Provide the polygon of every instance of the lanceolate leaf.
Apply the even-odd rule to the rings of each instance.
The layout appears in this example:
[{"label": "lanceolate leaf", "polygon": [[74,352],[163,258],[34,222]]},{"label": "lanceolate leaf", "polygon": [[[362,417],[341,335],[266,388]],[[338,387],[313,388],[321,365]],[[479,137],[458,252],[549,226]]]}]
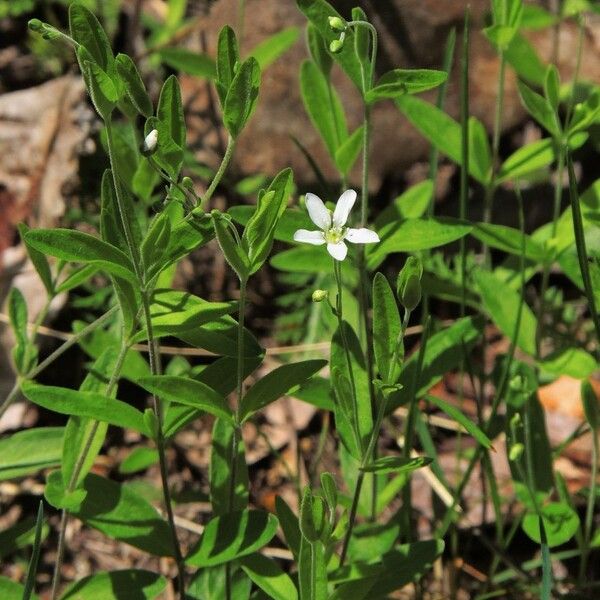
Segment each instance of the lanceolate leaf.
[{"label": "lanceolate leaf", "polygon": [[168,47],[160,50],[158,54],[163,62],[173,68],[190,75],[212,79],[216,78],[216,68],[215,63],[209,56],[178,47]]},{"label": "lanceolate leaf", "polygon": [[26,235],[30,228],[24,223],[20,223],[17,227],[21,238],[27,249],[27,253],[37,272],[45,288],[49,294],[53,293],[54,287],[52,279],[52,275],[48,261],[44,253],[39,251],[29,244],[26,239]]},{"label": "lanceolate leaf", "polygon": [[170,531],[167,522],[163,520],[153,506],[146,500],[126,486],[93,474],[88,474],[83,483],[82,488],[85,492],[85,498],[79,507],[72,514],[109,537],[129,544],[156,556],[173,556],[173,550]]},{"label": "lanceolate leaf", "polygon": [[402,357],[398,350],[400,340],[401,322],[397,304],[394,294],[385,276],[377,272],[373,281],[373,345],[375,358],[381,379],[385,383],[393,383],[391,377],[396,363],[400,361]]},{"label": "lanceolate leaf", "polygon": [[247,556],[241,559],[241,565],[243,570],[258,587],[275,600],[297,600],[298,596],[297,590],[291,578],[279,567],[275,561],[259,553],[255,553]]},{"label": "lanceolate leaf", "polygon": [[111,600],[119,600],[126,597],[133,598],[137,600],[152,600],[156,598],[164,591],[167,582],[163,576],[149,571],[134,569],[98,572],[73,583],[67,587],[60,600],[80,600],[84,599]]},{"label": "lanceolate leaf", "polygon": [[406,252],[412,252],[441,246],[457,240],[465,236],[471,231],[472,227],[469,223],[455,219],[440,217],[434,218],[409,219],[399,222],[391,223],[383,227],[379,233],[381,241],[377,244],[373,244],[373,249],[367,253],[369,268],[375,268],[389,253]]},{"label": "lanceolate leaf", "polygon": [[277,518],[273,515],[263,511],[251,510],[246,510],[239,512],[234,512],[214,518],[208,522],[199,543],[191,551],[185,562],[190,566],[199,567],[206,567],[224,564],[238,558],[252,554],[267,544],[275,535],[278,525]]},{"label": "lanceolate leaf", "polygon": [[300,35],[300,30],[296,27],[288,27],[267,38],[252,49],[250,53],[257,61],[261,70],[265,69],[289,49],[298,39]]},{"label": "lanceolate leaf", "polygon": [[233,79],[224,104],[224,124],[231,135],[236,138],[240,133],[252,115],[257,104],[260,83],[261,71],[258,62],[251,56],[240,66]]},{"label": "lanceolate leaf", "polygon": [[57,228],[50,230],[42,229],[29,231],[26,235],[28,243],[41,252],[67,261],[89,263],[97,266],[112,274],[122,278],[134,284],[137,282],[132,263],[126,255],[115,247],[91,235],[75,230]]},{"label": "lanceolate leaf", "polygon": [[116,58],[117,69],[120,76],[125,82],[127,94],[139,113],[146,117],[150,117],[153,113],[153,106],[140,75],[134,62],[127,54],[118,54]]},{"label": "lanceolate leaf", "polygon": [[161,91],[158,103],[157,114],[158,119],[164,126],[166,132],[177,145],[181,148],[185,148],[186,132],[179,82],[175,76],[171,75],[164,83]]},{"label": "lanceolate leaf", "polygon": [[376,84],[366,95],[367,102],[372,103],[382,99],[392,99],[398,96],[406,94],[416,94],[436,87],[442,84],[447,78],[447,73],[443,71],[428,70],[422,69],[395,69],[388,72],[381,77]]},{"label": "lanceolate leaf", "polygon": [[[480,291],[483,304],[492,319],[504,334],[512,339],[515,333],[515,316],[521,301],[519,293],[487,271],[480,270],[475,275],[475,279]],[[519,331],[516,340],[519,347],[530,355],[535,355],[536,347],[535,338],[537,325],[537,321],[531,309],[527,305],[523,304]]]},{"label": "lanceolate leaf", "polygon": [[242,422],[248,419],[256,412],[268,404],[278,399],[295,387],[305,382],[308,378],[316,373],[325,366],[326,360],[307,360],[306,361],[296,362],[281,366],[275,369],[256,382],[245,395],[240,405],[240,418]]},{"label": "lanceolate leaf", "polygon": [[231,410],[222,396],[207,385],[195,380],[185,377],[162,375],[141,378],[139,385],[165,399],[208,412],[233,423],[233,418]]},{"label": "lanceolate leaf", "polygon": [[32,382],[23,382],[22,391],[29,400],[47,409],[63,414],[87,417],[125,428],[129,428],[147,435],[142,413],[124,402],[93,392],[84,392],[61,387],[40,385]]},{"label": "lanceolate leaf", "polygon": [[361,469],[366,472],[372,472],[381,474],[390,473],[409,473],[417,469],[425,466],[431,463],[432,459],[427,457],[422,457],[408,458],[387,456],[389,457],[381,457]]},{"label": "lanceolate leaf", "polygon": [[64,427],[46,427],[42,428],[32,428],[6,436],[0,440],[0,481],[17,478],[26,475],[60,464],[64,430]]}]

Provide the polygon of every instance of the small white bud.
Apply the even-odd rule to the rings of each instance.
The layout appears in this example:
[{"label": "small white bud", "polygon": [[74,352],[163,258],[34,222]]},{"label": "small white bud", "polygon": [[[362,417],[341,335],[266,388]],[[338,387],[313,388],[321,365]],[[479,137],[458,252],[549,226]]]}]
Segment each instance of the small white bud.
[{"label": "small white bud", "polygon": [[142,150],[142,154],[149,155],[153,154],[156,149],[158,141],[158,133],[157,129],[153,129],[145,138],[143,144]]},{"label": "small white bud", "polygon": [[317,303],[327,299],[328,297],[328,292],[324,290],[318,289],[313,291],[312,296],[312,301]]}]

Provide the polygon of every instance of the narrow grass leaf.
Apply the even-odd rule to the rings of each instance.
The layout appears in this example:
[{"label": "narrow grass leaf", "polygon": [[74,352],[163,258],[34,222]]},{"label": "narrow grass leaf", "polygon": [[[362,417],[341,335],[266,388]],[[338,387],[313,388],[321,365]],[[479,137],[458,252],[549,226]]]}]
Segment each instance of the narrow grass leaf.
[{"label": "narrow grass leaf", "polygon": [[261,71],[265,69],[273,63],[289,49],[294,45],[300,36],[300,28],[293,26],[284,29],[272,35],[257,45],[250,51],[250,55],[256,59],[260,67]]},{"label": "narrow grass leaf", "polygon": [[120,600],[127,598],[138,600],[154,600],[166,589],[167,581],[163,576],[150,571],[135,569],[128,569],[105,572],[98,572],[73,583],[69,585],[61,597],[61,600]]},{"label": "narrow grass leaf", "polygon": [[298,592],[290,576],[281,569],[275,561],[261,554],[255,553],[244,557],[239,561],[243,570],[254,583],[271,598],[275,600],[298,600]]}]

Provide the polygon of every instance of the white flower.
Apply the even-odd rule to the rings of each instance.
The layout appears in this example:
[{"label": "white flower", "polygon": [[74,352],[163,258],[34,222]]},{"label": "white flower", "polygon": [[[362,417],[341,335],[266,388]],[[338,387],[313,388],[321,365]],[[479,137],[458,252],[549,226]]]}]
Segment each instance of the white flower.
[{"label": "white flower", "polygon": [[149,154],[153,153],[156,148],[158,140],[158,132],[156,129],[152,129],[145,138],[143,144],[142,153]]},{"label": "white flower", "polygon": [[333,258],[339,261],[344,260],[347,254],[347,247],[343,240],[362,244],[380,242],[377,232],[364,228],[353,229],[346,226],[349,214],[356,200],[357,195],[354,190],[346,190],[339,198],[333,213],[327,208],[319,197],[311,193],[306,194],[306,205],[310,218],[321,231],[309,231],[301,228],[295,232],[293,239],[298,242],[316,245],[327,244],[327,250]]}]

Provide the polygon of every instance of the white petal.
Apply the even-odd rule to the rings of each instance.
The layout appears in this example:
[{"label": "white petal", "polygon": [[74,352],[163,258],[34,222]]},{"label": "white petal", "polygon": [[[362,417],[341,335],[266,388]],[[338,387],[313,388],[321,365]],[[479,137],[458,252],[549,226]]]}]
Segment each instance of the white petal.
[{"label": "white petal", "polygon": [[309,231],[304,229],[300,229],[295,232],[293,237],[294,241],[310,244],[316,245],[320,245],[325,244],[324,236],[322,231]]},{"label": "white petal", "polygon": [[346,244],[343,242],[339,242],[334,244],[329,242],[327,245],[327,249],[331,256],[335,259],[342,262],[345,258],[348,250]]},{"label": "white petal", "polygon": [[357,193],[353,190],[346,190],[340,197],[337,202],[333,215],[333,222],[334,226],[344,226],[346,223],[350,212],[357,198]]},{"label": "white petal", "polygon": [[325,206],[322,200],[316,195],[308,192],[305,197],[305,201],[308,212],[311,219],[316,226],[325,231],[331,227],[331,213]]},{"label": "white petal", "polygon": [[349,228],[346,234],[345,239],[352,243],[358,243],[362,244],[375,243],[381,241],[377,233],[373,231],[366,228],[361,228],[357,229]]}]

